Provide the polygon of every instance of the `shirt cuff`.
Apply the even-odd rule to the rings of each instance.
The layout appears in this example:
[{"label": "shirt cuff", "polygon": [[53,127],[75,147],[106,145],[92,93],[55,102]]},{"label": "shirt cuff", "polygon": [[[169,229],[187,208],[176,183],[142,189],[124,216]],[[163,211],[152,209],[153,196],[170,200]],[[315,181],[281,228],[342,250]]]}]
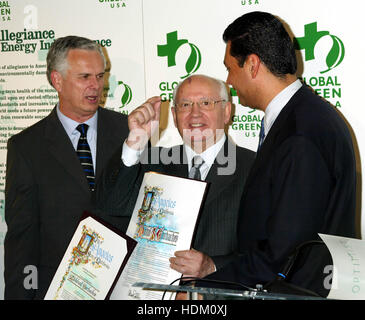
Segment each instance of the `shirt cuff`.
[{"label": "shirt cuff", "polygon": [[138,163],[140,159],[142,152],[143,154],[144,149],[140,150],[136,150],[129,147],[126,143],[126,141],[124,141],[122,149],[122,154],[121,158],[125,166],[130,167]]}]

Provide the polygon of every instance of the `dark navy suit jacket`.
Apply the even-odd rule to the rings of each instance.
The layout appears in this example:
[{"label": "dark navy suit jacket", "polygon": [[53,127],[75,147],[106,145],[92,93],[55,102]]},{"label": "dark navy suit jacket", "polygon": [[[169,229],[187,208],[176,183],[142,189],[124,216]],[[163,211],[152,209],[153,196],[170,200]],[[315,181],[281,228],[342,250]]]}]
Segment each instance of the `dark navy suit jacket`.
[{"label": "dark navy suit jacket", "polygon": [[[355,237],[355,227],[356,167],[352,139],[345,123],[334,108],[317,96],[308,87],[302,86],[291,99],[279,114],[258,153],[246,182],[242,197],[237,228],[237,237],[239,256],[235,261],[206,278],[237,282],[248,285],[264,284],[274,279],[281,270],[292,250],[303,242],[319,239],[318,233],[350,237]],[[309,254],[301,266],[291,273],[289,281],[298,286],[310,289],[323,295],[327,292],[323,286],[324,269],[329,259],[321,259],[329,255],[322,252]]]}]

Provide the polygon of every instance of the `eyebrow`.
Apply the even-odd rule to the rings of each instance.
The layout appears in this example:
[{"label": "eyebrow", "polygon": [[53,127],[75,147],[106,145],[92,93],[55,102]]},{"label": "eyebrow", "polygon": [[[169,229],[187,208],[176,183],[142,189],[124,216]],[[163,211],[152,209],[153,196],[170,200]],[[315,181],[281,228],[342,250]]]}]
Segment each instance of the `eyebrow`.
[{"label": "eyebrow", "polygon": [[[85,72],[81,72],[76,75],[83,76],[88,75],[88,76],[93,74],[91,73]],[[105,73],[105,71],[102,72],[98,73],[97,72],[96,76],[100,75],[104,75]]]},{"label": "eyebrow", "polygon": [[[207,100],[208,99],[212,99],[212,98],[208,96],[206,96],[199,98],[198,101]],[[181,101],[187,101],[192,102],[191,99],[185,98],[181,98]]]}]

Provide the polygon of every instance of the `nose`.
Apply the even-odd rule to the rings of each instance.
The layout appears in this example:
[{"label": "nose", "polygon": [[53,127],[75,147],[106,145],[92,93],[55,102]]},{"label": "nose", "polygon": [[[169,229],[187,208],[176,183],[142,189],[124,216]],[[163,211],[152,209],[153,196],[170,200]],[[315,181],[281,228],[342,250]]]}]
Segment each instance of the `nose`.
[{"label": "nose", "polygon": [[191,115],[198,116],[201,114],[201,110],[198,104],[196,102],[192,105],[191,114]]},{"label": "nose", "polygon": [[95,89],[99,89],[102,85],[103,87],[103,79],[98,76],[94,76],[90,77],[90,87],[91,87]]}]

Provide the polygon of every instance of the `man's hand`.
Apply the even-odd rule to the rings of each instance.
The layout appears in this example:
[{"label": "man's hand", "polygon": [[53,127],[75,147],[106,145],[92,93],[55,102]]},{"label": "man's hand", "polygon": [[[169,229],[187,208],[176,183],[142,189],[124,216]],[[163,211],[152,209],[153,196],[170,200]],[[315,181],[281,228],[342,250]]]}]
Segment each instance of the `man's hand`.
[{"label": "man's hand", "polygon": [[156,96],[149,99],[143,104],[134,110],[128,117],[129,135],[126,141],[127,145],[131,148],[136,150],[140,150],[144,148],[148,142],[152,135],[159,128],[159,124],[161,101],[161,97]]},{"label": "man's hand", "polygon": [[201,278],[215,271],[215,266],[213,261],[210,257],[205,254],[194,249],[189,250],[177,251],[175,253],[175,257],[172,257],[169,259],[171,268],[181,273],[186,277],[196,277]]}]

